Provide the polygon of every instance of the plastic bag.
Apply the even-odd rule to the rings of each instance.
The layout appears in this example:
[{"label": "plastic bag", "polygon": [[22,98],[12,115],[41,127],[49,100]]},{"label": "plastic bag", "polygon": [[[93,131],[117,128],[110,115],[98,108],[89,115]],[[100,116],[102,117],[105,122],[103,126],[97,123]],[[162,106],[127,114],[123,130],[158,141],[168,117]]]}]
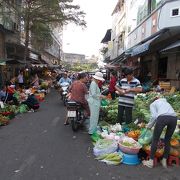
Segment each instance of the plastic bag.
[{"label": "plastic bag", "polygon": [[105,154],[113,153],[117,150],[118,146],[117,142],[113,140],[101,139],[99,139],[95,145],[95,148],[94,146],[93,151],[95,156],[99,156]]},{"label": "plastic bag", "polygon": [[152,140],[153,134],[151,130],[149,129],[144,129],[141,134],[138,140],[138,141],[141,145],[145,145],[150,144],[150,143]]},{"label": "plastic bag", "polygon": [[101,140],[101,136],[97,133],[93,133],[91,136],[91,140],[94,142],[97,142],[100,138]]},{"label": "plastic bag", "polygon": [[101,106],[107,106],[108,105],[108,101],[104,99],[102,99],[101,102]]}]

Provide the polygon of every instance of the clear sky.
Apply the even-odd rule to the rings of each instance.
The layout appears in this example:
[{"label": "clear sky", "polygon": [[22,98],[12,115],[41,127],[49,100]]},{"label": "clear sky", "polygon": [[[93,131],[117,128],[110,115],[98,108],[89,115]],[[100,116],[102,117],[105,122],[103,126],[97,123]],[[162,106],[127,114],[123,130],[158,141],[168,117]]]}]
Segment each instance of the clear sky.
[{"label": "clear sky", "polygon": [[100,43],[106,32],[106,31],[112,27],[112,18],[111,14],[117,2],[117,0],[74,0],[74,4],[79,4],[81,8],[86,14],[85,21],[86,19],[87,24],[87,28],[84,30],[81,29],[81,27],[78,27],[72,24],[71,24],[64,28],[63,37],[63,48],[64,52],[71,53],[76,53],[85,54],[86,56],[97,55],[99,54],[99,49],[100,49],[102,45]]}]

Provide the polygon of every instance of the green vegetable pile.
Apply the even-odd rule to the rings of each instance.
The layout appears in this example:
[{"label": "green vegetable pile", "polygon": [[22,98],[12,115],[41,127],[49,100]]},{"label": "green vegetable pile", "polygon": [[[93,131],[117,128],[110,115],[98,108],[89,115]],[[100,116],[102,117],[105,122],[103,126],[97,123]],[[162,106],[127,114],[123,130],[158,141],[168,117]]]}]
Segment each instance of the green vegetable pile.
[{"label": "green vegetable pile", "polygon": [[[135,102],[133,112],[133,120],[137,119],[137,118],[143,121],[148,122],[149,122],[150,118],[150,112],[149,107],[155,97],[159,96],[159,93],[154,92],[150,92],[145,94],[146,93],[138,94],[135,98]],[[103,121],[105,121],[109,123],[110,124],[115,124],[117,123],[118,109],[118,99],[115,100],[110,102],[107,106],[102,107],[102,109],[104,113]],[[180,117],[180,92],[177,92],[173,94],[163,94],[163,95],[172,106],[177,114],[178,117]]]},{"label": "green vegetable pile", "polygon": [[5,105],[5,107],[1,109],[0,108],[0,112],[12,112],[16,113],[17,109],[17,106],[15,105]]},{"label": "green vegetable pile", "polygon": [[118,109],[118,99],[117,99],[113,101],[109,101],[111,102],[106,106],[102,107],[102,109],[105,114],[103,118],[103,120],[111,124],[115,124],[117,123]]},{"label": "green vegetable pile", "polygon": [[168,94],[165,96],[167,100],[172,106],[176,112],[178,117],[180,117],[180,91],[177,92],[172,95]]},{"label": "green vegetable pile", "polygon": [[[150,93],[142,94],[138,94],[135,99],[135,106],[133,112],[133,119],[141,119],[147,122],[150,120],[150,112],[149,107],[152,102],[153,99],[159,95],[158,93],[152,92]],[[177,114],[178,117],[180,117],[180,92],[177,92],[173,94],[163,94],[164,98],[168,99],[167,100],[172,106]]]}]

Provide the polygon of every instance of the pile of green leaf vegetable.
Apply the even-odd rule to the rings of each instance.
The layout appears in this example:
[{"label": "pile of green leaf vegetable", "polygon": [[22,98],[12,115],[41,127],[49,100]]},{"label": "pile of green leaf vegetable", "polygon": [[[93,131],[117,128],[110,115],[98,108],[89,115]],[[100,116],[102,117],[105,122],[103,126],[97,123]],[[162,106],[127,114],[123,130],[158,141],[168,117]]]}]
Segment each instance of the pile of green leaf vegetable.
[{"label": "pile of green leaf vegetable", "polygon": [[[150,120],[150,112],[149,107],[153,100],[153,99],[159,95],[160,94],[155,92],[152,92],[144,94],[144,93],[136,95],[135,99],[135,103],[133,111],[133,120],[137,119],[137,118],[147,122]],[[102,107],[102,111],[103,109],[105,116],[104,114],[103,120],[109,123],[109,124],[113,124],[117,123],[118,109],[118,97],[116,100],[112,101],[110,101],[108,105],[104,107]],[[167,100],[172,106],[177,114],[178,117],[180,117],[180,93],[179,91],[173,94],[163,94],[163,97],[167,99]]]}]

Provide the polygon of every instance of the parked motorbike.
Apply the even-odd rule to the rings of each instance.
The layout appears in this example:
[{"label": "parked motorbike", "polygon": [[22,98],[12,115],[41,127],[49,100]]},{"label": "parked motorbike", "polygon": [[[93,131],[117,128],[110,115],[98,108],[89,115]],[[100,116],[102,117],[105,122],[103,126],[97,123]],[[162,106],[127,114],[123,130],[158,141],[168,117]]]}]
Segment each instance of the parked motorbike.
[{"label": "parked motorbike", "polygon": [[82,126],[84,121],[85,121],[84,111],[81,105],[78,103],[74,101],[68,101],[67,104],[67,116],[71,122],[72,129],[73,131],[77,131],[78,130],[80,126]]}]

